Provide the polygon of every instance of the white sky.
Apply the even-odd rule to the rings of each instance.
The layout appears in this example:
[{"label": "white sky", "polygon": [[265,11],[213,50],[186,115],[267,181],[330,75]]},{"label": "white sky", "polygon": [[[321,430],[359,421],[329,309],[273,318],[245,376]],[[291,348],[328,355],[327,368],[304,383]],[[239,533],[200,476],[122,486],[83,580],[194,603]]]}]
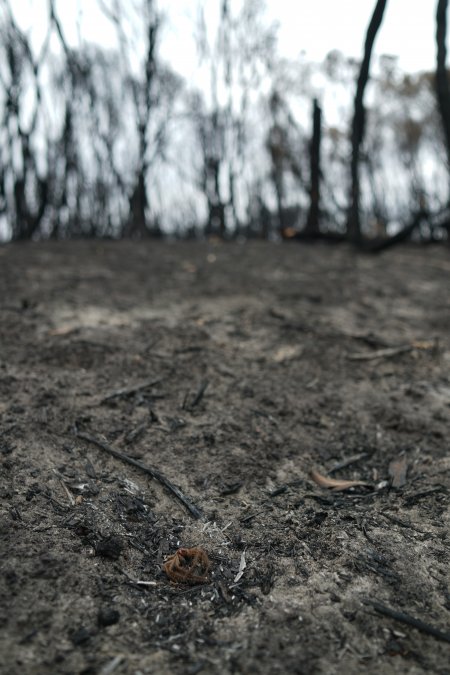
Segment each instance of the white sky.
[{"label": "white sky", "polygon": [[[303,48],[308,58],[315,61],[321,61],[331,49],[338,49],[348,56],[361,57],[366,29],[375,5],[375,0],[296,0],[267,0],[271,16],[278,17],[280,24],[280,44],[289,56],[295,57]],[[434,20],[436,0],[388,0],[383,22],[375,42],[375,53],[380,54],[398,55],[400,67],[408,72],[431,69],[435,67],[435,35]]]},{"label": "white sky", "polygon": [[[336,48],[349,56],[360,57],[367,25],[375,4],[375,0],[267,0],[268,17],[279,22],[279,50],[282,55],[295,58],[304,50],[307,59],[321,62],[329,51]],[[375,53],[398,55],[400,67],[410,72],[435,68],[435,36],[434,19],[436,0],[388,0],[385,17],[375,45]],[[168,14],[169,21],[166,27],[162,49],[164,57],[173,63],[174,67],[186,76],[196,68],[196,55],[193,39],[196,0],[159,0],[159,7]],[[99,11],[95,0],[56,0],[56,5],[69,41],[77,42],[77,24],[81,21],[83,38],[110,46],[116,43],[116,36],[113,28]],[[29,30],[39,45],[45,30],[47,7],[47,0],[12,0],[12,6],[21,26]],[[206,0],[207,4],[217,3],[219,0]]]}]

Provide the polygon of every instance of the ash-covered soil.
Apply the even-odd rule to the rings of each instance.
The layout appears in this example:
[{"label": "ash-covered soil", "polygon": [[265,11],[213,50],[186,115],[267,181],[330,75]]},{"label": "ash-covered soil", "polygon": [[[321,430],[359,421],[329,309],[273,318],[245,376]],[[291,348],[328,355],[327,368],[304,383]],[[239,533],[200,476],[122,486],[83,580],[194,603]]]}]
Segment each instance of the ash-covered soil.
[{"label": "ash-covered soil", "polygon": [[[359,256],[346,247],[264,244],[79,242],[5,246],[0,249],[0,671],[6,675],[55,674],[337,673],[450,673],[449,588],[450,254],[446,248],[399,248],[379,257]],[[196,585],[170,582],[161,566],[180,547],[203,547],[212,563],[207,583]],[[197,520],[162,483],[85,439],[87,435],[164,474],[203,514]],[[316,484],[310,476],[311,469],[336,479],[361,480],[368,484],[337,492]],[[412,618],[423,622],[415,627],[405,622]]]}]

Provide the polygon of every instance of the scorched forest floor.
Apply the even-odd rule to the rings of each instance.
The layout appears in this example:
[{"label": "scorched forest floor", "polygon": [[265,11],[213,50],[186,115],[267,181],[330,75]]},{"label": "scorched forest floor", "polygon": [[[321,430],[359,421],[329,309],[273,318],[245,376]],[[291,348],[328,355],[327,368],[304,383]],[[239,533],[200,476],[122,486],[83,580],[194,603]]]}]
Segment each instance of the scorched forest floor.
[{"label": "scorched forest floor", "polygon": [[[450,673],[448,571],[449,567],[450,255],[446,247],[402,247],[376,257],[358,255],[346,246],[143,242],[67,242],[14,245],[0,247],[0,669],[5,675],[69,675],[285,673]],[[163,562],[180,547],[202,547],[211,563],[206,582],[192,585],[169,580]],[[158,479],[110,454],[97,441],[156,471],[177,487],[193,507],[193,513]],[[310,471],[329,479],[363,481],[362,485],[337,490],[317,483]]]}]

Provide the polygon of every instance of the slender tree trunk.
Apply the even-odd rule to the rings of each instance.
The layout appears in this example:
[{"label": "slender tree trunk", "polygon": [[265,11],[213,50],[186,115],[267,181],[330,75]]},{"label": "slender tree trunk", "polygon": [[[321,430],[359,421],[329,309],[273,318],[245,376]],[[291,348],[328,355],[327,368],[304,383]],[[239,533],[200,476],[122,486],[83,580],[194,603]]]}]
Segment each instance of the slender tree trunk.
[{"label": "slender tree trunk", "polygon": [[156,14],[154,0],[147,0],[145,6],[147,11],[146,16],[147,23],[146,28],[147,39],[146,56],[144,67],[144,77],[145,87],[141,93],[134,87],[134,97],[136,120],[136,128],[139,141],[139,166],[137,172],[136,180],[129,198],[129,216],[127,228],[128,235],[143,238],[151,234],[146,214],[149,203],[149,198],[147,184],[147,178],[149,166],[149,148],[150,144],[148,127],[152,112],[152,102],[154,83],[157,67],[157,58],[156,51],[159,27],[159,18]]},{"label": "slender tree trunk", "polygon": [[147,226],[146,211],[148,204],[147,191],[145,179],[145,174],[142,166],[139,170],[133,190],[129,200],[129,213],[128,220],[124,232],[125,236],[140,238],[146,238],[150,233]]},{"label": "slender tree trunk", "polygon": [[361,65],[354,102],[354,113],[351,137],[352,148],[351,163],[351,191],[350,204],[347,227],[347,234],[352,241],[359,242],[361,238],[360,203],[359,157],[361,144],[364,138],[365,124],[364,91],[369,78],[370,62],[375,38],[382,22],[387,0],[377,0],[376,5],[366,35],[363,60]]},{"label": "slender tree trunk", "polygon": [[287,227],[285,212],[283,205],[284,199],[284,182],[282,172],[282,168],[279,172],[276,168],[274,174],[274,181],[276,196],[278,217],[278,221],[279,231],[282,237],[284,232]]},{"label": "slender tree trunk", "polygon": [[304,232],[312,236],[319,234],[320,193],[320,178],[321,172],[320,161],[321,139],[321,116],[322,112],[317,100],[318,99],[314,99],[313,110],[313,132],[310,147],[310,206],[305,231]]},{"label": "slender tree trunk", "polygon": [[446,145],[448,166],[450,172],[450,93],[449,78],[446,66],[446,59],[447,51],[446,47],[447,31],[447,16],[448,0],[438,0],[436,15],[436,33],[437,53],[436,86],[437,98],[443,127]]}]

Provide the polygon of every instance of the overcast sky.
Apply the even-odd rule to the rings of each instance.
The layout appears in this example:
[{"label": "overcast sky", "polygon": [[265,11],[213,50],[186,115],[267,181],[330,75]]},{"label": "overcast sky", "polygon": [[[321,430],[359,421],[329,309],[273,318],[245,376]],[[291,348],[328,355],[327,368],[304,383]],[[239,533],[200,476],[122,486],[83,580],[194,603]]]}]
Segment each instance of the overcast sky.
[{"label": "overcast sky", "polygon": [[[350,56],[360,56],[368,23],[375,4],[375,0],[284,0],[267,0],[271,16],[278,18],[280,23],[280,43],[290,56],[294,56],[303,48],[310,59],[321,61],[333,47]],[[399,56],[401,68],[412,71],[434,68],[435,60],[435,41],[434,28],[435,0],[388,0],[383,22],[374,48],[378,54],[390,54]]]},{"label": "overcast sky", "polygon": [[[267,0],[268,16],[279,23],[279,42],[281,54],[294,58],[303,50],[309,60],[321,61],[330,50],[337,49],[349,56],[360,57],[366,28],[376,0]],[[384,21],[376,42],[375,53],[398,55],[400,66],[410,72],[433,68],[435,61],[435,43],[434,28],[435,0],[388,0]],[[169,17],[162,47],[164,56],[186,75],[197,65],[192,36],[192,28],[197,0],[159,0],[159,6]],[[77,22],[82,25],[82,32],[85,39],[102,43],[109,46],[115,44],[116,36],[113,28],[99,11],[95,0],[56,0],[57,9],[63,21],[66,34],[71,42],[77,42]],[[34,33],[38,42],[45,30],[45,18],[47,11],[47,0],[12,0],[11,4],[22,26]],[[216,4],[219,0],[206,0],[207,4]]]}]

